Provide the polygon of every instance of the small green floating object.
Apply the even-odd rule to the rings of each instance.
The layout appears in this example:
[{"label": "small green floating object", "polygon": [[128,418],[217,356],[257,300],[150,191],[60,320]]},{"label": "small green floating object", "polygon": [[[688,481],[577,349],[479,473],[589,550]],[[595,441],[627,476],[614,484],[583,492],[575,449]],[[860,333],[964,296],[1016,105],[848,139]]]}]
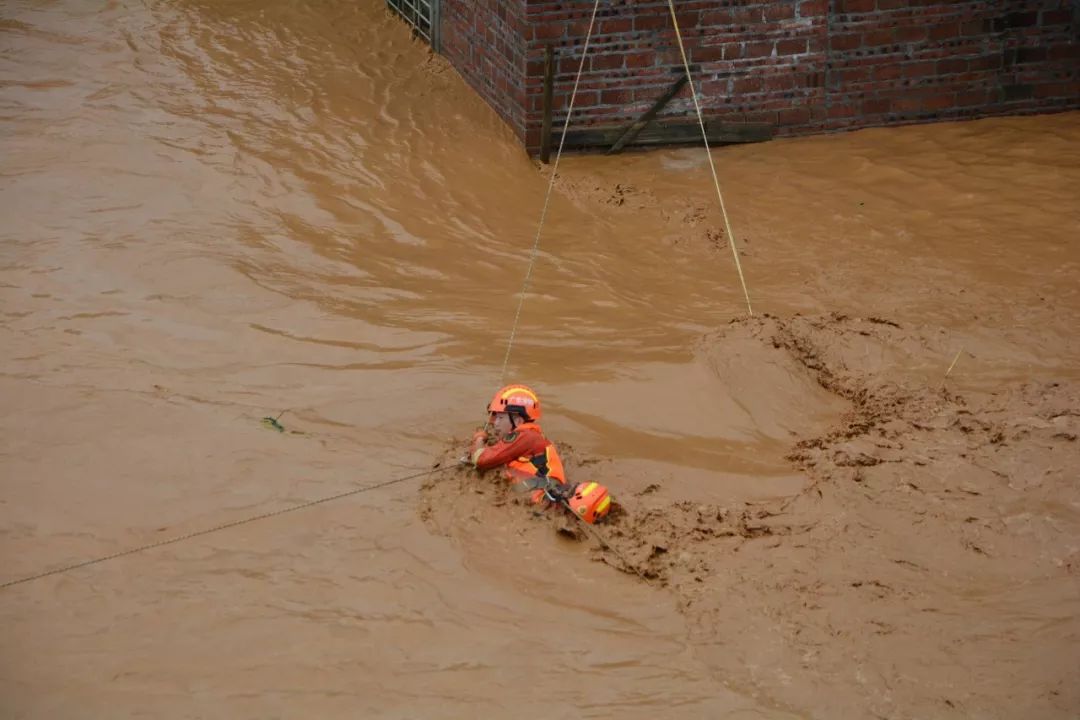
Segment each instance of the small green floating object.
[{"label": "small green floating object", "polygon": [[279,432],[279,433],[283,433],[285,430],[284,426],[279,423],[277,419],[272,417],[267,416],[262,418],[262,424],[267,427],[275,430]]}]

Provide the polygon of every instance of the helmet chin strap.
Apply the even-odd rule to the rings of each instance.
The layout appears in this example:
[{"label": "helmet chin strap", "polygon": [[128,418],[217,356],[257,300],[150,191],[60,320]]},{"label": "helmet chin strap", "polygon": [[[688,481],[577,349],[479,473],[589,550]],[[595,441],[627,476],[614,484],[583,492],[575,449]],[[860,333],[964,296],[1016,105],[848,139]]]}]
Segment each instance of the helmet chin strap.
[{"label": "helmet chin strap", "polygon": [[[516,431],[517,425],[515,421],[515,417],[522,413],[518,410],[512,410],[508,407],[506,411],[509,421],[511,425],[511,432]],[[523,415],[522,414],[523,422],[528,422],[529,420],[527,416]],[[512,406],[516,408],[518,406]]]}]

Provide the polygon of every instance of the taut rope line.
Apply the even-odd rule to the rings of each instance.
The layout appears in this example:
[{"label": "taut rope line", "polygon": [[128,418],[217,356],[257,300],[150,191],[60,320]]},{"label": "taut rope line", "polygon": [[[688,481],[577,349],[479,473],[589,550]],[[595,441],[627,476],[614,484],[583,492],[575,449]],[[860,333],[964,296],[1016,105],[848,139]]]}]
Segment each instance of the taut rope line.
[{"label": "taut rope line", "polygon": [[499,386],[504,384],[509,360],[525,297],[538,252],[541,236],[566,137],[567,132],[592,34],[600,0],[595,0],[577,74],[574,83],[559,145],[546,193],[530,259],[522,287],[509,338],[500,377]]},{"label": "taut rope line", "polygon": [[84,561],[64,566],[0,584],[0,590],[50,576],[69,572],[78,569],[133,554],[203,536],[257,521],[297,511],[357,494],[451,469],[453,465],[444,466],[387,481],[350,490],[297,505],[244,518],[201,530],[147,544]]},{"label": "taut rope line", "polygon": [[668,0],[669,10],[673,23],[679,48],[702,134],[704,144],[721,210],[729,244],[745,297],[749,315],[753,316],[749,295],[735,242],[735,237],[731,227],[722,194],[714,162],[709,147],[706,130],[701,109],[696,90],[694,86],[674,7],[673,0]]}]

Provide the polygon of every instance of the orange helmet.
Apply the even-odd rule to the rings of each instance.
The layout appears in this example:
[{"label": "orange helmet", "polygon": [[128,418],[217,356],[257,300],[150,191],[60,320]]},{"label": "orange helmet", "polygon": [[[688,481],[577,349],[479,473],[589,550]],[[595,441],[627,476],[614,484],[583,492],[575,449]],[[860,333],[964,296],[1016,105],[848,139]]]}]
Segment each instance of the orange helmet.
[{"label": "orange helmet", "polygon": [[515,412],[521,414],[530,422],[538,421],[542,414],[539,396],[527,386],[519,384],[510,384],[497,391],[488,407],[488,412]]},{"label": "orange helmet", "polygon": [[611,498],[606,487],[595,482],[586,482],[578,485],[575,489],[573,494],[567,501],[568,506],[576,515],[587,523],[592,524],[606,516],[610,510]]}]

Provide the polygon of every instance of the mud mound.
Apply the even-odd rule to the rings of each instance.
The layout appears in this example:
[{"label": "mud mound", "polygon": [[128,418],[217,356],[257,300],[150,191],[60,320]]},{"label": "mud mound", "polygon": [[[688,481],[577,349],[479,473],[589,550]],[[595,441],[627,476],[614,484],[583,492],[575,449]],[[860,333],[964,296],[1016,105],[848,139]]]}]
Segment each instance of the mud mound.
[{"label": "mud mound", "polygon": [[820,429],[849,407],[843,398],[822,382],[815,363],[808,363],[805,358],[773,339],[779,330],[778,321],[767,316],[758,322],[734,322],[722,330],[705,337],[696,349],[697,356],[702,359],[721,384],[722,398],[708,398],[710,403],[719,402],[724,406],[725,415],[749,434],[763,434],[768,437],[789,442],[795,437]]},{"label": "mud mound", "polygon": [[795,498],[754,507],[650,506],[647,498],[630,498],[624,523],[610,532],[610,545],[638,571],[671,586],[694,625],[700,652],[727,678],[820,717],[1016,717],[1033,710],[1040,717],[1065,716],[1080,703],[1069,668],[1077,666],[1080,623],[1076,617],[1080,490],[1072,480],[1080,461],[1080,388],[1066,383],[1034,382],[955,393],[939,382],[930,386],[912,379],[942,356],[936,333],[908,330],[888,320],[832,317],[745,320],[708,338],[722,357],[727,339],[750,337],[789,356],[790,362],[811,372],[822,388],[851,402],[851,409],[827,433],[798,440],[788,457],[811,478],[811,485]]}]

